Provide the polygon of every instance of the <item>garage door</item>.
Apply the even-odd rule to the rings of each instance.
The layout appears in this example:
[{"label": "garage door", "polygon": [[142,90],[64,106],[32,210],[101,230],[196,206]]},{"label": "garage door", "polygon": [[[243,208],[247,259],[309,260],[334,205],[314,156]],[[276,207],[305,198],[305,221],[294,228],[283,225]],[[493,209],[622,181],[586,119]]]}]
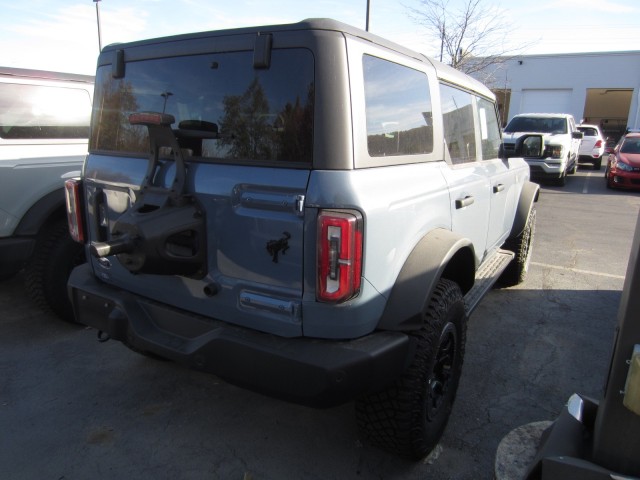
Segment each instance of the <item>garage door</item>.
[{"label": "garage door", "polygon": [[569,113],[570,109],[572,93],[572,89],[524,89],[522,93],[522,99],[520,113]]}]

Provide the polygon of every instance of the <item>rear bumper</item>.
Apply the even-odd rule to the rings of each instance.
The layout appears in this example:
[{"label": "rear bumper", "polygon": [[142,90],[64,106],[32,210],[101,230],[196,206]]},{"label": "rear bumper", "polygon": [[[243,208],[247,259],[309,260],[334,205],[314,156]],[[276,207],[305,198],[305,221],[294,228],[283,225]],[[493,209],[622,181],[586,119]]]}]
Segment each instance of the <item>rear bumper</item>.
[{"label": "rear bumper", "polygon": [[578,162],[581,163],[595,163],[599,161],[601,162],[602,160],[602,155],[587,155],[581,154],[580,156],[579,154]]},{"label": "rear bumper", "polygon": [[357,339],[344,341],[303,338],[285,338],[202,317],[149,300],[100,282],[92,273],[88,263],[74,269],[68,283],[69,294],[75,311],[77,321],[95,328],[135,349],[150,352],[193,368],[215,374],[229,382],[277,398],[315,407],[330,407],[350,401],[362,394],[382,389],[401,374],[410,360],[413,351],[409,336],[400,332],[376,332]]}]

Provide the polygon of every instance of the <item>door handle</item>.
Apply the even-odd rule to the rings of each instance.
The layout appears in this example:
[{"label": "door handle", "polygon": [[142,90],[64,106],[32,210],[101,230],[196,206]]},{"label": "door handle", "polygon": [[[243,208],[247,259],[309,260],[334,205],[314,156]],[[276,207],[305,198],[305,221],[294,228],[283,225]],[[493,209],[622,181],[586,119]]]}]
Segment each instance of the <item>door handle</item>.
[{"label": "door handle", "polygon": [[467,196],[461,199],[456,199],[455,204],[456,209],[460,209],[468,206],[474,203],[474,197],[470,195]]},{"label": "door handle", "polygon": [[504,187],[505,188],[503,184],[498,184],[493,186],[493,193],[498,193],[504,191]]}]

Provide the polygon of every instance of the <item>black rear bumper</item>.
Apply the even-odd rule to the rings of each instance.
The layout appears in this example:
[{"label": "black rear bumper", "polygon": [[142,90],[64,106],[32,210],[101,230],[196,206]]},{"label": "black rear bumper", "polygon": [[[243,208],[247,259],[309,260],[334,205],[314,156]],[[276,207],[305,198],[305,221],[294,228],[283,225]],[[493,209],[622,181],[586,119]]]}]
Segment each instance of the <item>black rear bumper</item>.
[{"label": "black rear bumper", "polygon": [[413,353],[411,338],[400,332],[376,332],[357,339],[345,341],[304,338],[285,338],[233,325],[199,316],[161,304],[102,283],[93,276],[89,263],[75,268],[68,283],[69,293],[78,321],[99,330],[137,350],[150,352],[183,364],[191,368],[212,373],[231,383],[278,398],[313,407],[330,407],[350,401],[362,394],[382,389],[403,373]]}]

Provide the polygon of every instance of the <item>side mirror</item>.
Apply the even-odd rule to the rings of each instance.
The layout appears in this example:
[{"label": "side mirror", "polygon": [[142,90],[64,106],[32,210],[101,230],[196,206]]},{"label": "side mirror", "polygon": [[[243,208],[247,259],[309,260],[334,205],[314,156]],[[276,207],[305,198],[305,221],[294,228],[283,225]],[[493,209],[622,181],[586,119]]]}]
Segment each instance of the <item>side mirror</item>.
[{"label": "side mirror", "polygon": [[572,138],[575,139],[583,139],[584,135],[583,132],[575,131],[576,132],[572,132]]},{"label": "side mirror", "polygon": [[500,147],[500,157],[504,159],[514,157],[539,158],[545,158],[545,148],[543,136],[539,134],[527,134],[518,138],[515,145],[511,145],[502,143]]}]

